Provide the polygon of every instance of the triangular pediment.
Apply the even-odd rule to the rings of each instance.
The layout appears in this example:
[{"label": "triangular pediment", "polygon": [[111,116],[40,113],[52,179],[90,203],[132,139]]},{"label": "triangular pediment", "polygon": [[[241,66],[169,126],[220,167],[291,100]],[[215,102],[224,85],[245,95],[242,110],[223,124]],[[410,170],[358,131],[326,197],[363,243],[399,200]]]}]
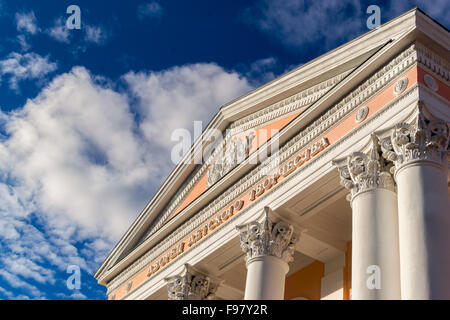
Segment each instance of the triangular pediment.
[{"label": "triangular pediment", "polygon": [[[355,67],[350,68],[330,78],[308,87],[290,96],[244,116],[230,123],[225,130],[220,131],[221,136],[217,143],[207,146],[208,150],[204,150],[204,158],[201,164],[197,164],[173,195],[164,208],[155,218],[140,238],[134,245],[122,253],[119,260],[154,234],[196,200],[200,198],[208,189],[217,184],[223,183],[222,178],[231,173],[236,167],[258,151],[263,145],[321,97],[349,74]],[[236,175],[235,180],[240,177]]]},{"label": "triangular pediment", "polygon": [[[414,9],[328,53],[309,62],[233,101],[222,107],[193,146],[190,153],[177,166],[111,253],[95,275],[99,281],[105,282],[158,243],[176,228],[214,200],[227,188],[234,184],[258,164],[249,162],[260,150],[267,148],[269,142],[276,134],[282,144],[294,134],[293,128],[295,123],[306,122],[301,116],[320,103],[324,108],[329,107],[391,59],[422,34],[413,32],[419,23],[438,25],[418,10]],[[186,162],[187,157],[196,158],[199,153],[209,155],[200,163]],[[221,133],[223,139],[214,143],[208,130]]]}]

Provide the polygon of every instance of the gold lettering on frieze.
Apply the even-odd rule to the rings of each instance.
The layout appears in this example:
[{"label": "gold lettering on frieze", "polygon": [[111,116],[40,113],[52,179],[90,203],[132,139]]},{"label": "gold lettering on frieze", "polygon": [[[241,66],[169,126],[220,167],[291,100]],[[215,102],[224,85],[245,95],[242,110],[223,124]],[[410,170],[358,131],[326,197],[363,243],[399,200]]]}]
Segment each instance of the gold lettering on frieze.
[{"label": "gold lettering on frieze", "polygon": [[274,184],[278,183],[278,179],[281,177],[286,177],[312,158],[329,145],[329,142],[327,138],[323,137],[322,139],[313,143],[310,147],[296,155],[294,159],[288,161],[279,168],[276,173],[266,179],[255,187],[250,191],[250,201],[254,201],[266,191],[270,189]]},{"label": "gold lettering on frieze", "polygon": [[168,263],[176,258],[188,248],[192,247],[196,243],[203,238],[210,232],[215,229],[229,219],[236,213],[243,208],[244,204],[244,200],[236,200],[233,205],[218,214],[194,232],[185,240],[181,242],[174,247],[167,253],[162,256],[150,265],[147,273],[147,277],[149,277],[158,271]]},{"label": "gold lettering on frieze", "polygon": [[[179,243],[159,258],[149,266],[147,276],[149,277],[158,271],[163,267],[176,258],[186,250],[205,237],[212,231],[231,218],[235,214],[243,208],[244,204],[244,200],[236,200],[232,205],[212,218],[194,232],[186,239]],[[298,168],[315,156],[329,145],[328,139],[324,137],[313,144],[305,150],[299,153],[292,159],[280,167],[273,175],[266,178],[256,186],[250,190],[249,197],[250,201],[254,201],[265,192],[279,182],[280,177],[286,177]]]}]

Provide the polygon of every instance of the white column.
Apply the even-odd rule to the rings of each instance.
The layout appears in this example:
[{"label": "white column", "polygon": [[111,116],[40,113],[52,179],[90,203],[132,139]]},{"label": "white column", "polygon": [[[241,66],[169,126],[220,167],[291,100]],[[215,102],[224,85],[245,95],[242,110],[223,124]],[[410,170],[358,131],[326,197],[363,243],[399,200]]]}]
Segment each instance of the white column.
[{"label": "white column", "polygon": [[247,300],[280,300],[284,299],[285,282],[285,278],[289,268],[288,264],[283,260],[273,256],[268,255],[266,256],[261,256],[253,258],[250,263],[247,264],[247,273],[245,294],[244,299]]},{"label": "white column", "polygon": [[400,299],[400,273],[397,206],[397,199],[394,182],[386,162],[381,156],[380,148],[376,137],[372,134],[372,145],[368,154],[361,152],[355,152],[346,158],[346,165],[335,162],[339,167],[341,178],[341,183],[352,192],[348,198],[351,202],[352,210],[352,300],[359,300]]},{"label": "white column", "polygon": [[413,124],[401,123],[395,126],[390,136],[382,141],[383,155],[395,163],[395,177],[398,188],[399,230],[400,240],[401,287],[403,299],[450,299],[450,204],[447,180],[447,159],[449,139],[449,124],[433,117],[425,110],[423,105],[419,103],[418,114]]},{"label": "white column", "polygon": [[297,239],[292,226],[283,221],[272,223],[268,217],[269,208],[265,206],[265,218],[263,223],[253,222],[237,227],[241,234],[241,247],[247,254],[246,258],[247,274],[244,300],[284,300],[285,278],[289,269],[288,262],[292,261],[292,257],[294,250],[294,246]]}]

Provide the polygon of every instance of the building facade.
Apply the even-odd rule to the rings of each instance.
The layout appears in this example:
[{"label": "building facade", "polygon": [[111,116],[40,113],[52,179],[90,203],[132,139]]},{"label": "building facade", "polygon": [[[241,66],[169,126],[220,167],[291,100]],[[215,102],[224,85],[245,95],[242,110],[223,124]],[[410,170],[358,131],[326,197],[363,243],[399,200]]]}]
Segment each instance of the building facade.
[{"label": "building facade", "polygon": [[[339,299],[450,299],[450,256],[449,143],[450,136],[449,41],[448,30],[418,9],[413,9],[381,26],[317,58],[222,107],[193,146],[99,268],[95,275],[99,283],[107,286],[108,299]],[[209,144],[214,131],[223,133],[223,141]],[[202,163],[189,160],[203,158]]]}]

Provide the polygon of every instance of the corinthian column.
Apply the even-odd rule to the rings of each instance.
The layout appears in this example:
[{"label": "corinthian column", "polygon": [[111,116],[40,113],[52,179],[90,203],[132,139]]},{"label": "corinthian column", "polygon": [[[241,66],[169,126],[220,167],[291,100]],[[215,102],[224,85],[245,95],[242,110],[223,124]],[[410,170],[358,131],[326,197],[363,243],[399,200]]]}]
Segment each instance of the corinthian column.
[{"label": "corinthian column", "polygon": [[412,123],[399,123],[392,130],[390,136],[383,139],[382,144],[383,156],[394,163],[394,171],[398,189],[399,231],[400,239],[401,286],[403,299],[450,299],[450,205],[447,178],[447,174],[450,124],[436,118],[419,101],[417,116]]},{"label": "corinthian column", "polygon": [[355,152],[343,160],[333,162],[339,168],[341,179],[341,184],[352,192],[347,197],[352,207],[352,299],[356,300],[365,299],[400,299],[400,284],[397,203],[397,199],[394,182],[386,162],[382,157],[376,136],[372,135],[372,142],[371,149],[368,154],[361,152]]},{"label": "corinthian column", "polygon": [[297,239],[292,226],[283,221],[272,223],[268,216],[269,208],[265,206],[265,218],[263,223],[253,222],[243,225],[237,227],[241,234],[241,247],[246,254],[247,275],[244,300],[284,300],[285,278],[289,268],[288,264],[293,258],[294,246]]},{"label": "corinthian column", "polygon": [[166,278],[165,280],[168,287],[168,296],[169,300],[210,300],[214,299],[216,291],[220,283],[220,280],[214,277],[208,276],[200,272],[188,264],[185,264],[182,274]]}]

